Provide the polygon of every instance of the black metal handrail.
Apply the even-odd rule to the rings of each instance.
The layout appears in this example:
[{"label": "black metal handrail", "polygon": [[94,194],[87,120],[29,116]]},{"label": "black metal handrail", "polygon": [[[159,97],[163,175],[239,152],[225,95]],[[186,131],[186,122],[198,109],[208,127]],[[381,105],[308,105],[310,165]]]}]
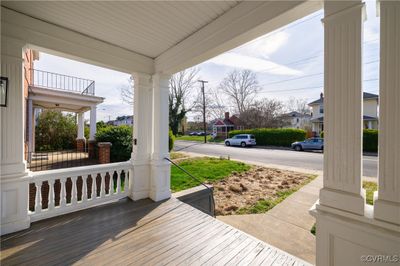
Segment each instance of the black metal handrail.
[{"label": "black metal handrail", "polygon": [[56,73],[34,69],[30,69],[31,75],[30,83],[29,85],[43,88],[64,90],[79,93],[85,95],[95,95],[95,81]]},{"label": "black metal handrail", "polygon": [[215,217],[215,202],[213,192],[213,188],[212,188],[208,186],[199,179],[194,176],[187,171],[183,168],[168,158],[166,156],[164,159],[170,162],[171,163],[186,174],[197,182],[204,186],[210,193],[211,205],[211,212],[213,217]]}]

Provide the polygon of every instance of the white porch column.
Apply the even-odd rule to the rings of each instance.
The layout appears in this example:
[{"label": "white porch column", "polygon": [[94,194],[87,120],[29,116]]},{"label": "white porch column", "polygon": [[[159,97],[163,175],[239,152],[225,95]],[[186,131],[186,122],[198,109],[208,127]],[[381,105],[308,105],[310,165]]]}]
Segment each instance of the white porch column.
[{"label": "white porch column", "polygon": [[92,105],[94,106],[91,106],[90,115],[90,130],[89,139],[90,141],[94,141],[95,140],[96,128],[96,110],[97,106],[96,105]]},{"label": "white porch column", "polygon": [[152,109],[152,78],[149,74],[133,73],[134,85],[134,104],[133,108],[134,122],[132,154],[131,159],[133,166],[133,177],[130,189],[130,196],[133,200],[137,200],[149,197],[150,185],[150,177],[151,175],[150,166],[152,139],[152,122],[153,116]]},{"label": "white porch column", "polygon": [[80,112],[81,113],[77,113],[77,139],[85,139],[84,132],[84,113]]},{"label": "white porch column", "polygon": [[26,110],[24,105],[23,84],[23,59],[22,55],[23,49],[23,44],[15,40],[2,36],[1,51],[1,77],[8,77],[8,98],[7,107],[0,107],[0,117],[1,130],[0,141],[0,170],[1,192],[0,196],[1,206],[1,211],[0,230],[2,235],[8,233],[24,229],[30,227],[30,220],[28,214],[28,189],[29,183],[28,172],[26,168],[26,162],[24,159],[24,126]]},{"label": "white porch column", "polygon": [[33,152],[34,143],[33,141],[34,135],[33,137],[34,117],[34,113],[32,99],[28,99],[28,153],[28,158],[30,161],[31,153],[32,152]]},{"label": "white porch column", "polygon": [[170,75],[157,74],[153,76],[153,119],[152,132],[153,134],[151,172],[150,187],[150,198],[156,201],[162,200],[170,197],[171,194],[170,189],[170,163],[163,158],[169,157],[168,137],[169,125],[169,83]]},{"label": "white porch column", "polygon": [[387,1],[381,0],[380,5],[380,13],[381,19],[380,25],[381,29],[380,38],[380,80],[379,145],[379,189],[375,196],[374,209],[374,218],[400,225],[400,141],[399,137],[400,127],[400,77],[399,73],[400,69],[400,2],[396,1]]},{"label": "white porch column", "polygon": [[363,6],[360,0],[350,1],[329,1],[325,1],[324,35],[325,43],[325,75],[324,88],[325,92],[324,103],[324,137],[325,141],[323,187],[320,192],[319,204],[361,215],[364,215],[364,192],[361,185],[362,169],[361,163],[362,153],[362,101],[361,74]]}]

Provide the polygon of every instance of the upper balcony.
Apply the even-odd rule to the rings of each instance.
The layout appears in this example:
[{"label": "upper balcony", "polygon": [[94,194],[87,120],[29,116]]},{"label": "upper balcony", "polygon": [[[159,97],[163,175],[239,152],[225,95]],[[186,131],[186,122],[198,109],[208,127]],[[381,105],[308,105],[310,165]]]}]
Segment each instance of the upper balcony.
[{"label": "upper balcony", "polygon": [[71,92],[83,95],[95,96],[95,81],[56,73],[34,69],[30,69],[30,73],[31,77],[30,79],[29,86],[33,87],[65,91]]}]

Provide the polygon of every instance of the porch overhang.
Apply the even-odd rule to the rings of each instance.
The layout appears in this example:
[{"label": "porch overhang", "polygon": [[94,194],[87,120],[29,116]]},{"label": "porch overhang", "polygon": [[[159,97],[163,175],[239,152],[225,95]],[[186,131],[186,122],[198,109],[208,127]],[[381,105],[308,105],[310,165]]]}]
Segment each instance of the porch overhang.
[{"label": "porch overhang", "polygon": [[30,90],[28,99],[32,100],[33,106],[46,109],[51,109],[64,111],[79,112],[85,112],[90,110],[92,106],[96,106],[104,101],[105,98],[96,96],[80,94],[61,90],[48,89],[30,86]]}]

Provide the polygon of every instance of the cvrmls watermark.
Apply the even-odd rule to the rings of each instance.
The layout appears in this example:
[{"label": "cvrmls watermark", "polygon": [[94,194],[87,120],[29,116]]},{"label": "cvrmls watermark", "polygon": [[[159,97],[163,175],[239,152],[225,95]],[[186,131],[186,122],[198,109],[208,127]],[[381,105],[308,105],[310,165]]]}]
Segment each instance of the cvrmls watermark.
[{"label": "cvrmls watermark", "polygon": [[367,263],[399,263],[400,265],[400,255],[362,255],[360,258],[361,261]]}]

